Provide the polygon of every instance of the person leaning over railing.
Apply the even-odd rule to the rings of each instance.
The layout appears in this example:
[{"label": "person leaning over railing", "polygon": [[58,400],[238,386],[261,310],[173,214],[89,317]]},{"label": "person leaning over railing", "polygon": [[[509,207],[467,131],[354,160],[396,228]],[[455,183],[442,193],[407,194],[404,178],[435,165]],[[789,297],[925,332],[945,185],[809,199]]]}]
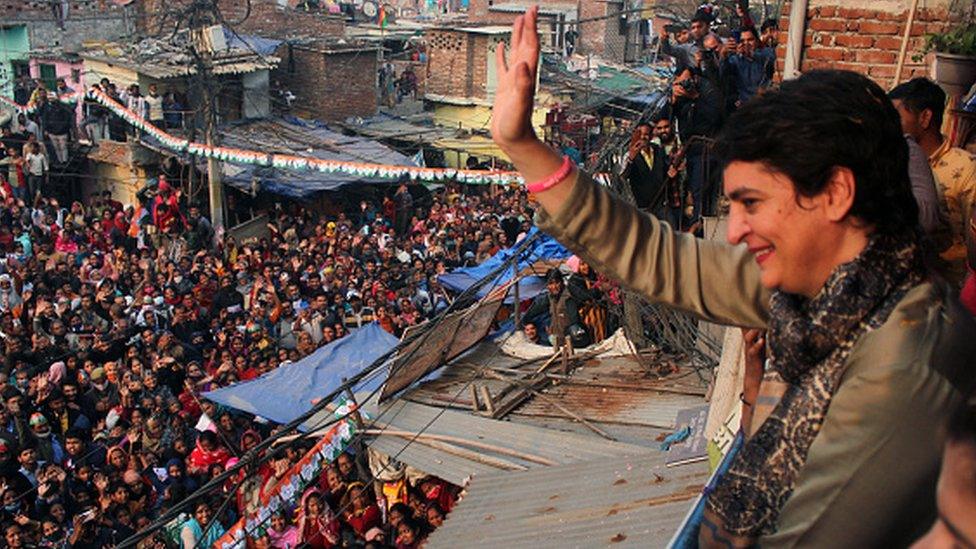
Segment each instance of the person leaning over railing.
[{"label": "person leaning over railing", "polygon": [[[708,499],[700,539],[702,546],[903,546],[925,530],[935,513],[934,491],[942,447],[940,425],[973,384],[972,357],[976,355],[976,325],[944,282],[930,274],[918,242],[918,215],[907,172],[907,148],[895,109],[881,88],[860,74],[816,70],[744,104],[725,127],[715,150],[724,159],[723,186],[731,203],[727,245],[682,234],[610,194],[536,138],[530,123],[538,58],[537,8],[515,22],[509,54],[497,54],[499,81],[492,119],[492,138],[512,160],[541,204],[536,223],[600,271],[608,273],[652,300],[680,308],[713,322],[765,329],[769,358],[763,381],[785,383],[785,393],[762,424],[757,425]],[[743,394],[744,406],[754,407],[757,394]]]}]

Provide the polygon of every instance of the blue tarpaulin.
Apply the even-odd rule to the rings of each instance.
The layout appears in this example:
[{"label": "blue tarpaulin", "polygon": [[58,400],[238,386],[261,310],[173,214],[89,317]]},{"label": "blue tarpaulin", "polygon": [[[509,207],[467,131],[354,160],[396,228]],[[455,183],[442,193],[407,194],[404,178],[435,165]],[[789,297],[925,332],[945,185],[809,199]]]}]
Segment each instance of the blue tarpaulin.
[{"label": "blue tarpaulin", "polygon": [[[315,400],[326,396],[340,386],[344,378],[349,378],[357,374],[397,344],[398,339],[381,328],[374,322],[345,337],[320,348],[300,361],[279,367],[255,379],[205,393],[205,397],[213,402],[256,415],[282,424],[290,422],[311,408]],[[360,391],[372,391],[382,384],[383,376],[377,376],[355,388]]]},{"label": "blue tarpaulin", "polygon": [[224,30],[225,40],[228,47],[251,51],[263,56],[273,55],[279,46],[284,41],[275,39],[266,38],[256,35],[238,34],[225,27]]},{"label": "blue tarpaulin", "polygon": [[[438,277],[439,281],[445,288],[457,292],[463,291],[489,274],[512,256],[516,246],[502,250],[480,264],[476,266],[456,269],[449,273]],[[523,253],[518,263],[518,271],[532,265],[539,260],[565,259],[573,254],[549,235],[544,234]],[[520,300],[531,298],[545,290],[545,282],[541,277],[531,276],[522,279],[519,283]],[[511,280],[514,273],[509,269],[500,275],[493,283],[485,285],[478,293],[478,297],[482,297],[495,288]],[[534,226],[525,238],[531,237],[539,231]],[[510,293],[507,302],[511,302],[514,291]]]}]

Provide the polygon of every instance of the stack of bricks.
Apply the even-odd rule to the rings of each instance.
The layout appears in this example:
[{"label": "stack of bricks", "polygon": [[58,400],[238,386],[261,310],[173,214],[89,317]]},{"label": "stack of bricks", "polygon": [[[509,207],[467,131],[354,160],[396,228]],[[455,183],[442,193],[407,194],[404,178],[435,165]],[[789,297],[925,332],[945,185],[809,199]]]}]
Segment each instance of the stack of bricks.
[{"label": "stack of bricks", "polygon": [[[837,6],[816,6],[808,9],[800,66],[801,72],[819,69],[851,70],[869,76],[885,89],[891,88],[895,74],[903,36],[909,15],[908,10],[889,11],[841,5]],[[916,61],[912,58],[921,52],[925,33],[943,32],[951,24],[947,8],[918,8],[909,36],[907,51],[899,82],[919,76],[927,76],[928,68],[924,60]],[[779,46],[777,52],[777,73],[782,74],[785,60],[791,2],[786,2],[783,7],[779,27]]]}]

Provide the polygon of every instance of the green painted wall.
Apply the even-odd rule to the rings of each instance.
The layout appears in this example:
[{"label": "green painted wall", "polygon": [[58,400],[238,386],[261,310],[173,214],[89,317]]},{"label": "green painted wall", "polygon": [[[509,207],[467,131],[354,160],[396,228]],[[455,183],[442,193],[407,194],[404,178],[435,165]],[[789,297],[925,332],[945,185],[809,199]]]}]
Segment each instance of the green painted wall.
[{"label": "green painted wall", "polygon": [[11,98],[13,91],[14,71],[12,61],[21,61],[26,64],[30,48],[28,31],[26,25],[0,25],[0,93]]}]

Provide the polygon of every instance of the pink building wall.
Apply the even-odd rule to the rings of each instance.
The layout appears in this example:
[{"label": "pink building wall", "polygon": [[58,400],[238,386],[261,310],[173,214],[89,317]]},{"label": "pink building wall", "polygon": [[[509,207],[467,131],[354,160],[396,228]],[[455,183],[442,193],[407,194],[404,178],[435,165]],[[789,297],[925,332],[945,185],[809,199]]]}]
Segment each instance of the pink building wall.
[{"label": "pink building wall", "polygon": [[[30,76],[33,78],[40,78],[40,66],[43,64],[55,65],[56,78],[64,78],[68,86],[78,92],[84,92],[84,75],[83,60],[69,61],[57,58],[31,57],[29,61]],[[81,123],[83,116],[83,111],[80,101],[76,110],[76,118],[78,123]],[[76,82],[73,77],[76,74],[78,78]]]}]

